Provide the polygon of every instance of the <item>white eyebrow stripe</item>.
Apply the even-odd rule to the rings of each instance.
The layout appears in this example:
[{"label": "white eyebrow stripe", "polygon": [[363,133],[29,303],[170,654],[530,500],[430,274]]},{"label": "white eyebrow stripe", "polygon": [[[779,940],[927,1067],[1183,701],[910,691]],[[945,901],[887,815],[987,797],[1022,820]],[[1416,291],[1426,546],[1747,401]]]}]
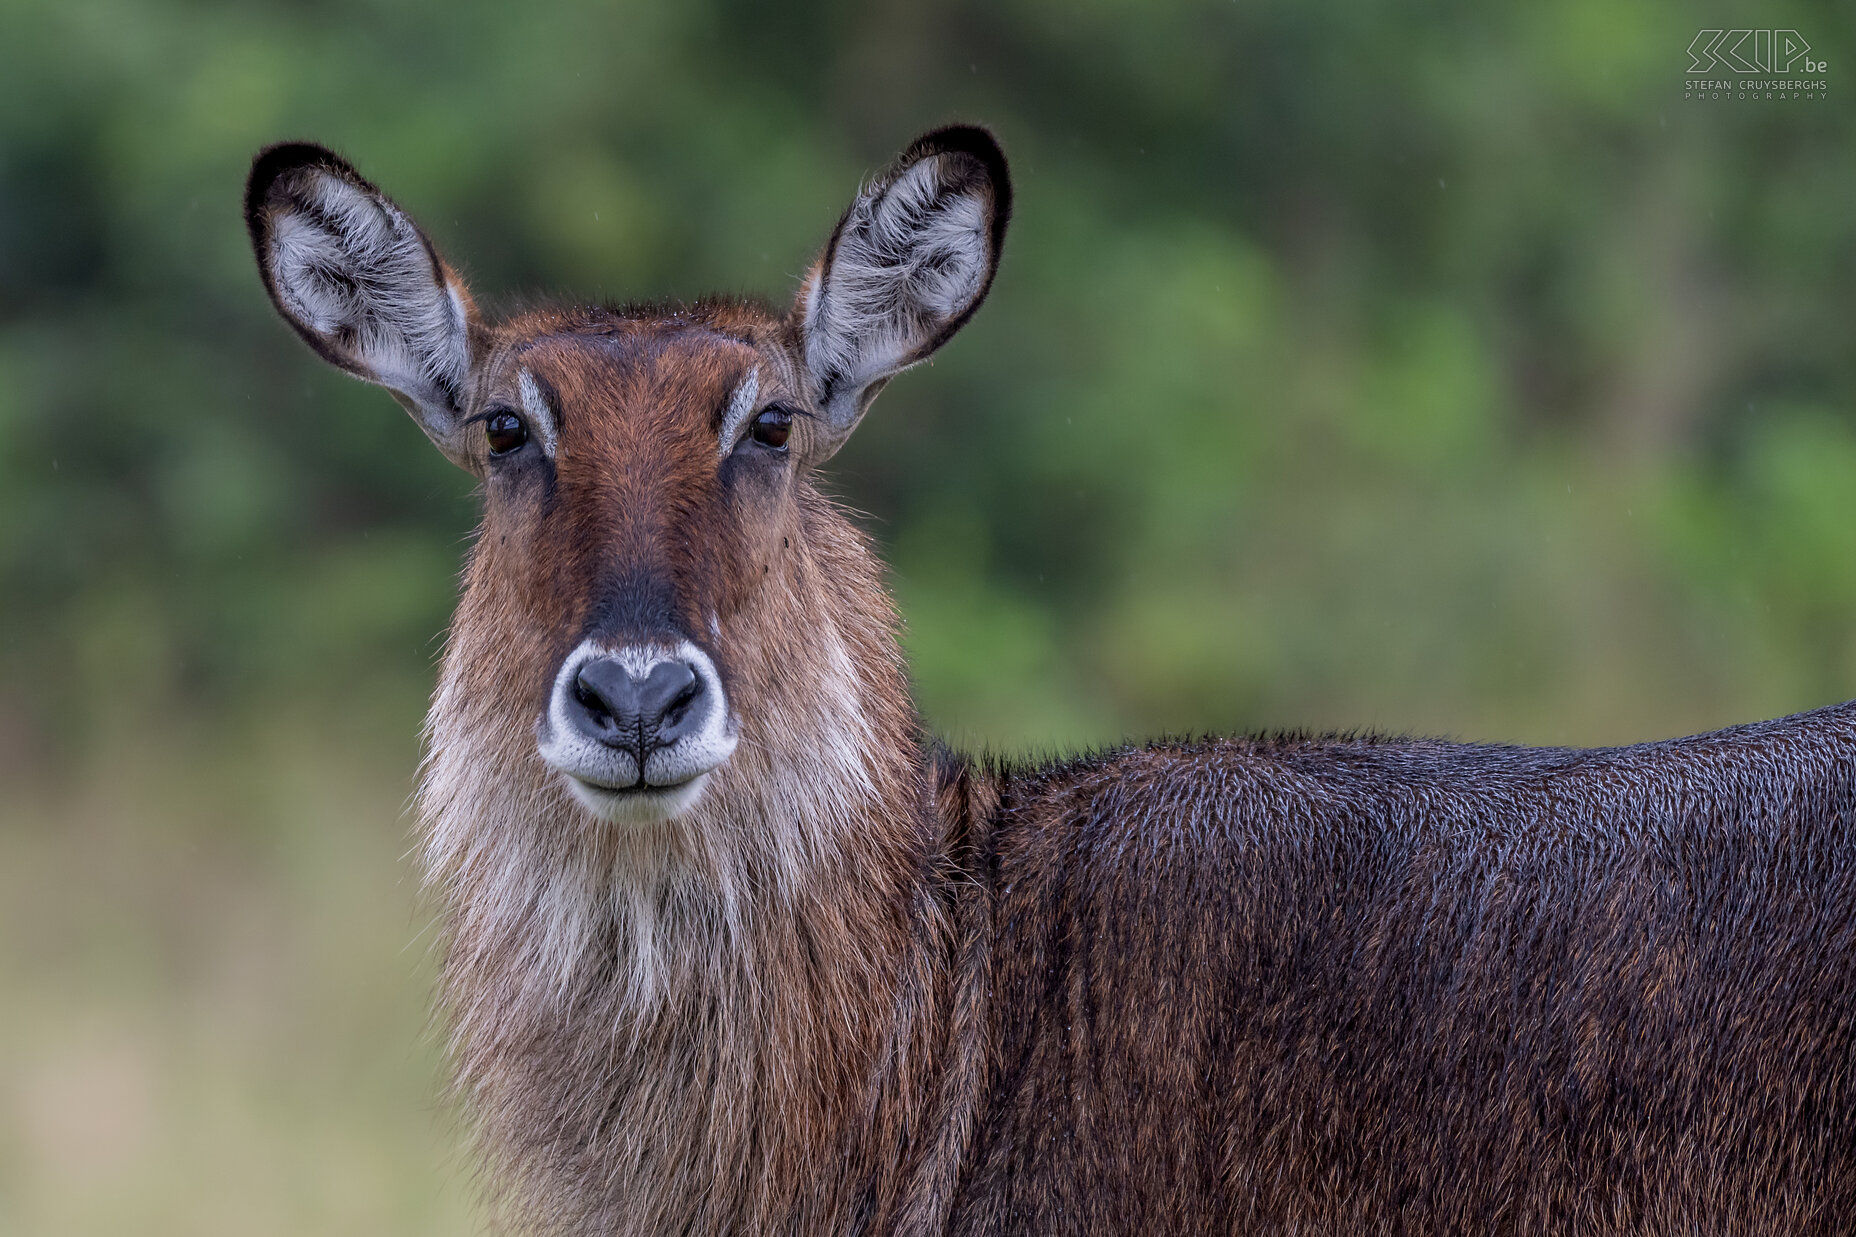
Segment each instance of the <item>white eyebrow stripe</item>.
[{"label": "white eyebrow stripe", "polygon": [[551,458],[555,457],[558,440],[558,435],[552,410],[544,399],[537,383],[528,370],[521,368],[518,372],[519,389],[524,408],[530,420],[539,430],[544,453]]},{"label": "white eyebrow stripe", "polygon": [[718,453],[725,459],[734,445],[742,424],[756,409],[759,386],[758,368],[749,371],[732,396],[720,431]]}]

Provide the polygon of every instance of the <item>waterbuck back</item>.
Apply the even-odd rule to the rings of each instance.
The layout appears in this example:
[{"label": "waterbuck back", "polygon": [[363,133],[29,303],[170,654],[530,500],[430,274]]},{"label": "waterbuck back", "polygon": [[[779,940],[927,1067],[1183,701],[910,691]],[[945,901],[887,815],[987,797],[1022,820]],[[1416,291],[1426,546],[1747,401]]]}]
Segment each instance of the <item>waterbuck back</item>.
[{"label": "waterbuck back", "polygon": [[428,722],[419,852],[441,919],[457,1099],[472,1121],[500,1223],[527,1233],[1832,1233],[1856,1227],[1856,836],[1856,710],[1851,705],[1686,740],[1587,753],[1368,739],[1262,739],[1147,746],[1032,769],[970,761],[928,741],[911,701],[891,603],[869,543],[813,481],[891,378],[945,344],[988,294],[1011,209],[1007,164],[989,133],[959,126],[923,136],[857,193],[788,309],[728,298],[667,305],[569,305],[490,320],[407,214],[331,151],[292,143],[259,154],[245,208],[264,283],[279,313],[325,360],[391,391],[445,455],[481,479],[484,508]]}]

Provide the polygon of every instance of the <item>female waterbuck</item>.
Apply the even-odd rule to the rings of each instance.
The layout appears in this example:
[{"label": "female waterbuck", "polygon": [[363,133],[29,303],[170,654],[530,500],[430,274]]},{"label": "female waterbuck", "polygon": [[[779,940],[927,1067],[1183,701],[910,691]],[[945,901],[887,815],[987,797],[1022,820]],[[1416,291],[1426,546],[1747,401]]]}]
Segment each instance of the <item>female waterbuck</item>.
[{"label": "female waterbuck", "polygon": [[986,131],[953,127],[920,138],[855,197],[787,311],[735,299],[621,308],[572,305],[489,322],[410,218],[337,156],[314,145],[279,145],[257,157],[245,207],[263,278],[279,312],[326,361],[391,390],[446,456],[481,479],[485,506],[429,719],[421,853],[444,923],[443,1004],[452,1022],[456,1083],[508,1227],[534,1233],[1827,1233],[1856,1229],[1856,716],[1851,705],[1695,738],[1606,751],[1534,750],[1364,738],[1257,738],[1133,747],[1039,768],[979,764],[933,745],[912,706],[891,603],[869,543],[811,481],[892,376],[935,351],[974,313],[992,282],[1012,201],[1004,158]]}]

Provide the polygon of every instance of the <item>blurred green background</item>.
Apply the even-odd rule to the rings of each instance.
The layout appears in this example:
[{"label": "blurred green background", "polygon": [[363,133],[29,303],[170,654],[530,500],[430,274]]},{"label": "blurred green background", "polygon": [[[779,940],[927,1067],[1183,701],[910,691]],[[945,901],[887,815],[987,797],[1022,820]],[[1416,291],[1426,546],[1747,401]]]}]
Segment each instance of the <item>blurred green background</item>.
[{"label": "blurred green background", "polygon": [[[417,214],[491,307],[557,291],[631,298],[736,289],[784,299],[860,177],[929,125],[972,118],[994,125],[1014,160],[1020,210],[991,303],[938,361],[892,386],[830,476],[890,554],[926,715],[957,742],[1038,753],[1159,731],[1366,727],[1526,742],[1604,744],[1697,730],[1856,696],[1856,167],[1849,8],[1600,0],[1348,4],[1005,0],[946,3],[181,3],[14,0],[0,12],[0,1158],[0,1234],[461,1233],[472,1228],[469,1174],[434,1095],[436,1052],[423,1020],[430,965],[404,820],[420,714],[474,509],[471,490],[384,395],[325,370],[269,312],[237,216],[243,172],[258,145],[291,136],[335,145]],[[1795,28],[1827,64],[1828,98],[1685,100],[1686,50],[1701,25]]]}]

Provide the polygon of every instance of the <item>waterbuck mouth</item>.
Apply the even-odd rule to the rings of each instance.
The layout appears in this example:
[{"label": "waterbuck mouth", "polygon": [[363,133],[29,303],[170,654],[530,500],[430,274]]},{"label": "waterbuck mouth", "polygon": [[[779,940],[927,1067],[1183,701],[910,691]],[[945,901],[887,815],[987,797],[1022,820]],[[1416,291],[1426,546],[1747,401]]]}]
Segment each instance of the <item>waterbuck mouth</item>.
[{"label": "waterbuck mouth", "polygon": [[681,782],[663,785],[640,784],[621,788],[601,785],[570,773],[565,775],[569,788],[575,799],[595,815],[612,823],[647,824],[670,820],[684,813],[701,797],[710,776],[707,771]]}]

